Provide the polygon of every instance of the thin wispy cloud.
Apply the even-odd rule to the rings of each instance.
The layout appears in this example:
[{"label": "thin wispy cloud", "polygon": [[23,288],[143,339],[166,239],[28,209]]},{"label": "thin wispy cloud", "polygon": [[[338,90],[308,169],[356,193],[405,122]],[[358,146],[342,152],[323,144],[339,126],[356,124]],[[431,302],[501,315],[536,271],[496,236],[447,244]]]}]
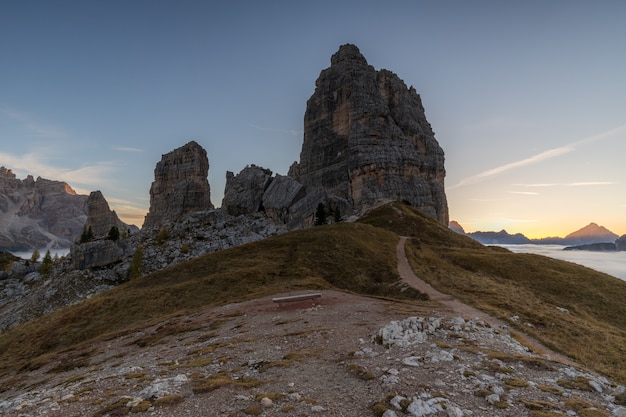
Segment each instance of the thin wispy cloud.
[{"label": "thin wispy cloud", "polygon": [[528,187],[528,188],[539,187],[543,188],[552,187],[559,185],[560,184],[552,183],[533,183],[529,184],[517,183],[518,184],[513,184],[513,186]]},{"label": "thin wispy cloud", "polygon": [[[48,179],[62,181],[66,182],[77,190],[81,189],[80,185],[85,186],[101,187],[102,186],[114,186],[111,180],[113,172],[118,169],[115,162],[104,161],[82,166],[72,169],[58,167],[47,162],[48,154],[43,150],[22,155],[16,155],[5,153],[0,153],[0,163],[6,167],[13,170],[17,176],[22,175],[31,175]],[[74,187],[75,183],[80,186]]]},{"label": "thin wispy cloud", "polygon": [[286,134],[294,136],[299,136],[303,134],[303,131],[299,130],[280,129],[278,128],[265,127],[253,124],[249,125],[257,130],[264,131],[274,132],[279,133]]},{"label": "thin wispy cloud", "polygon": [[[560,187],[567,187],[590,186],[596,186],[613,185],[617,183],[610,181],[587,181],[585,182],[558,183],[544,183],[528,184],[524,184],[518,183],[512,185],[515,186],[529,188],[537,188]],[[522,191],[518,193],[523,193]]]},{"label": "thin wispy cloud", "polygon": [[24,112],[18,111],[6,105],[0,105],[0,114],[5,117],[18,123],[22,129],[29,131],[34,136],[52,138],[59,138],[68,136],[63,130],[55,126],[50,125],[37,120],[37,118]]},{"label": "thin wispy cloud", "polygon": [[113,149],[117,151],[126,152],[133,152],[138,153],[143,152],[143,149],[134,148],[130,147],[114,147]]},{"label": "thin wispy cloud", "polygon": [[467,185],[469,185],[481,182],[486,179],[514,169],[534,164],[571,152],[575,150],[574,146],[567,145],[562,147],[552,149],[522,160],[517,161],[494,168],[464,179],[455,185],[450,187],[449,190],[455,189]]},{"label": "thin wispy cloud", "polygon": [[565,185],[570,187],[591,186],[597,186],[612,185],[616,184],[614,182],[604,181],[600,181],[592,182],[594,181],[591,181],[587,182],[576,182],[565,184]]},{"label": "thin wispy cloud", "polygon": [[453,190],[464,186],[478,183],[490,178],[512,170],[531,165],[558,157],[567,154],[576,150],[580,147],[615,135],[619,133],[626,132],[626,124],[616,128],[571,143],[560,147],[548,150],[527,158],[517,161],[502,165],[498,167],[487,170],[473,176],[468,177],[460,181],[456,184],[448,188],[448,190]]},{"label": "thin wispy cloud", "polygon": [[537,192],[533,192],[515,191],[510,191],[508,192],[512,194],[527,195],[539,195],[539,193]]}]

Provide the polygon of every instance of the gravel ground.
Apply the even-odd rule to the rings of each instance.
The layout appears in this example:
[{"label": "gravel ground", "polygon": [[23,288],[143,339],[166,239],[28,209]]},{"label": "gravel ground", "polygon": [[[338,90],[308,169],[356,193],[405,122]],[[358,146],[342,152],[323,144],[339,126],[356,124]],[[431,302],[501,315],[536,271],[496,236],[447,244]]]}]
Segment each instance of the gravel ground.
[{"label": "gravel ground", "polygon": [[32,372],[0,381],[0,416],[115,416],[129,414],[152,416],[375,416],[394,417],[417,416],[533,416],[626,417],[626,408],[617,404],[625,397],[624,388],[585,370],[528,338],[511,337],[505,324],[429,288],[407,268],[403,239],[398,246],[399,271],[406,281],[431,295],[433,301],[417,304],[376,299],[337,291],[321,291],[321,297],[295,302],[275,303],[272,298],[296,294],[288,293],[210,309],[180,317],[91,346],[67,352],[56,361]]},{"label": "gravel ground", "polygon": [[14,381],[13,388],[0,393],[0,414],[10,416],[59,416],[122,415],[130,412],[153,416],[376,416],[527,416],[538,407],[583,416],[575,408],[596,409],[604,415],[622,416],[625,410],[614,404],[614,396],[624,389],[585,371],[533,353],[508,335],[506,329],[491,326],[480,318],[458,316],[447,308],[432,304],[419,306],[358,296],[341,292],[323,291],[318,299],[278,304],[267,298],[225,306],[182,317],[78,351],[68,352],[66,357]]}]

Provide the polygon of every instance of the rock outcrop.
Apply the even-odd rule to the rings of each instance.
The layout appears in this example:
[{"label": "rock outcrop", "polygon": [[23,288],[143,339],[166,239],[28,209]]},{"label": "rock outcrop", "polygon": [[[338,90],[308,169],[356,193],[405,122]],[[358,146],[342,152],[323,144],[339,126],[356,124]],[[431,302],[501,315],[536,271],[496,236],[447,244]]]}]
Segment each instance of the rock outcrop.
[{"label": "rock outcrop", "polygon": [[312,225],[317,207],[321,202],[328,212],[339,213],[344,217],[355,215],[384,201],[403,200],[420,209],[444,224],[448,224],[448,210],[444,187],[444,155],[425,116],[421,100],[414,88],[408,88],[398,76],[387,70],[376,71],[365,59],[355,45],[344,45],[332,56],[330,68],[323,70],[317,80],[315,92],[308,101],[304,121],[304,140],[299,161],[292,165],[287,176],[272,177],[271,171],[253,165],[244,169],[236,176],[229,171],[222,207],[231,215],[249,214],[263,211],[270,218],[293,229]]},{"label": "rock outcrop", "polygon": [[[136,227],[127,225],[119,219],[115,211],[111,210],[106,200],[100,191],[95,191],[90,193],[87,203],[88,215],[84,228],[84,233],[89,232],[89,241],[73,244],[70,251],[73,267],[78,270],[82,270],[90,268],[99,268],[118,263],[132,254],[132,250],[123,238],[136,231]],[[117,228],[117,233],[113,233],[113,228]]]},{"label": "rock outcrop", "polygon": [[318,188],[323,188],[328,197],[327,204],[349,207],[355,214],[381,200],[403,200],[412,204],[444,224],[448,225],[448,210],[444,187],[444,155],[426,118],[420,97],[413,87],[408,88],[398,76],[387,70],[377,71],[369,64],[355,45],[342,45],[331,59],[331,66],[320,73],[313,96],[308,100],[304,121],[304,140],[299,163],[291,167],[290,175],[307,187],[307,194]]},{"label": "rock outcrop", "polygon": [[102,239],[80,244],[72,245],[71,250],[71,260],[74,268],[78,270],[82,270],[90,268],[99,268],[112,265],[118,263],[128,256],[132,256],[132,252],[128,244],[122,240],[117,240]]},{"label": "rock outcrop", "polygon": [[157,163],[154,173],[154,180],[150,189],[150,206],[149,211],[145,218],[143,228],[155,227],[167,222],[174,222],[179,220],[186,214],[197,211],[213,208],[210,198],[210,188],[207,177],[208,177],[209,163],[206,151],[196,141],[192,141],[183,146],[163,155],[161,161]]},{"label": "rock outcrop", "polygon": [[9,250],[26,250],[34,248],[55,247],[68,247],[81,233],[87,217],[86,210],[87,196],[77,194],[67,183],[45,179],[39,177],[35,180],[30,174],[25,180],[19,180],[11,170],[0,166],[0,249]]},{"label": "rock outcrop", "polygon": [[242,214],[249,214],[263,211],[263,207],[262,203],[264,194],[272,180],[272,171],[254,165],[245,167],[236,177],[230,170],[226,175],[226,183],[222,207],[228,214],[236,216]]},{"label": "rock outcrop", "polygon": [[109,234],[112,228],[116,227],[120,233],[128,233],[130,226],[121,221],[114,210],[111,210],[108,203],[100,191],[91,192],[87,201],[87,219],[85,224],[85,228],[90,229],[95,239],[106,238]]}]

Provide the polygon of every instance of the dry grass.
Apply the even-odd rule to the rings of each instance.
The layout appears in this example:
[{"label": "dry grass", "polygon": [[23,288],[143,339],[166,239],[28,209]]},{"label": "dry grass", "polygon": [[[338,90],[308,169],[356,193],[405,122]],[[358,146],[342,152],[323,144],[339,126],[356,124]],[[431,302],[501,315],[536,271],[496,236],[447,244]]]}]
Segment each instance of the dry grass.
[{"label": "dry grass", "polygon": [[360,365],[356,364],[349,364],[347,368],[350,373],[354,375],[358,378],[365,381],[372,380],[376,378],[376,377],[372,372]]},{"label": "dry grass", "polygon": [[[622,366],[626,351],[626,316],[623,305],[626,294],[626,282],[575,264],[530,254],[514,254],[501,248],[485,247],[466,237],[458,235],[411,207],[400,203],[393,203],[373,211],[358,223],[342,223],[293,232],[197,258],[131,281],[76,305],[71,306],[12,329],[0,335],[0,377],[48,366],[64,358],[64,352],[80,351],[93,342],[155,327],[154,331],[135,341],[135,345],[155,345],[165,338],[196,329],[181,318],[206,307],[242,301],[286,291],[305,290],[338,289],[399,300],[410,300],[410,304],[398,304],[398,309],[409,310],[426,299],[425,295],[400,285],[395,249],[399,235],[412,236],[406,245],[409,261],[416,274],[438,289],[505,320],[519,315],[521,324],[510,323],[549,346],[622,383],[626,383],[626,368]],[[89,356],[68,358],[65,370],[89,364]],[[572,314],[563,314],[556,307],[567,308]]]},{"label": "dry grass", "polygon": [[[415,273],[439,290],[504,320],[514,316],[520,316],[520,322],[510,324],[541,341],[549,347],[570,356],[581,363],[622,383],[626,383],[626,367],[622,366],[626,351],[626,318],[623,301],[626,297],[626,282],[579,265],[534,254],[516,254],[502,248],[485,247],[464,236],[456,234],[409,206],[396,203],[375,211],[362,221],[412,237],[407,243],[407,256]],[[568,308],[570,314],[561,313],[556,307]]]},{"label": "dry grass", "polygon": [[398,291],[399,276],[396,267],[395,246],[398,238],[388,231],[360,224],[343,223],[293,232],[184,262],[162,271],[131,281],[76,305],[71,306],[12,329],[0,335],[0,377],[20,369],[27,370],[36,368],[56,359],[59,352],[87,342],[106,339],[161,324],[156,330],[133,342],[141,347],[160,343],[163,338],[194,330],[193,325],[174,319],[206,307],[246,300],[292,290],[342,289],[371,295],[404,299],[423,299],[424,295],[415,290]]},{"label": "dry grass", "polygon": [[201,374],[192,374],[192,390],[194,394],[198,394],[210,392],[225,386],[231,386],[247,388],[257,387],[270,381],[249,378],[233,379],[231,376],[221,373],[206,376]]}]

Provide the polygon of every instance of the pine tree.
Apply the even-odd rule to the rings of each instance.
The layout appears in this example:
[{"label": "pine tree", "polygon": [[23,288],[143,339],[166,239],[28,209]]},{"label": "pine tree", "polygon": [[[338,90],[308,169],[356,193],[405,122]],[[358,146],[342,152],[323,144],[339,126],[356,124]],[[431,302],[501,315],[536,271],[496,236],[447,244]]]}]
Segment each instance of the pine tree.
[{"label": "pine tree", "polygon": [[334,211],[334,220],[336,223],[341,222],[341,216],[340,209],[337,207]]},{"label": "pine tree", "polygon": [[40,257],[40,254],[38,250],[35,250],[32,254],[30,261],[34,263],[38,261]]},{"label": "pine tree", "polygon": [[112,226],[110,230],[109,229],[108,238],[109,240],[116,241],[120,238],[120,234],[119,230],[116,226]]},{"label": "pine tree", "polygon": [[91,241],[94,237],[93,232],[91,226],[88,227],[84,226],[82,234],[81,233],[80,243],[85,243]]},{"label": "pine tree", "polygon": [[52,272],[53,262],[52,257],[49,250],[48,249],[44,257],[40,266],[39,271],[42,275],[48,275]]},{"label": "pine tree", "polygon": [[316,213],[315,216],[315,220],[314,224],[317,226],[318,225],[322,225],[326,224],[326,211],[324,206],[323,203],[319,203],[317,207]]},{"label": "pine tree", "polygon": [[130,279],[138,278],[142,276],[144,271],[143,254],[143,249],[141,245],[139,245],[136,250],[133,256],[130,267],[129,274]]}]

